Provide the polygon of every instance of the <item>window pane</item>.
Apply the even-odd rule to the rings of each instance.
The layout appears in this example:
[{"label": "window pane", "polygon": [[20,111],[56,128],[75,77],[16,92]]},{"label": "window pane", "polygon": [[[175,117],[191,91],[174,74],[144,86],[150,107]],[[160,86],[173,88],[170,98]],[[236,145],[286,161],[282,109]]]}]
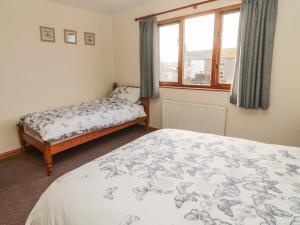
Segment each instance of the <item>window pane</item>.
[{"label": "window pane", "polygon": [[219,72],[219,83],[224,84],[231,84],[232,82],[234,70],[235,58],[236,58],[237,42],[238,35],[239,19],[240,13],[238,12],[234,12],[236,13],[224,14],[223,17],[222,40],[221,45],[221,54]]},{"label": "window pane", "polygon": [[160,81],[167,82],[178,82],[178,65],[179,43],[179,24],[174,24],[170,25],[162,26],[159,28],[160,42]]},{"label": "window pane", "polygon": [[183,83],[191,85],[211,85],[211,80],[212,58],[213,51],[214,29],[214,23],[215,17],[213,13],[209,15],[203,16],[187,19],[185,21],[185,34],[184,41],[185,39],[184,54],[184,74]]}]

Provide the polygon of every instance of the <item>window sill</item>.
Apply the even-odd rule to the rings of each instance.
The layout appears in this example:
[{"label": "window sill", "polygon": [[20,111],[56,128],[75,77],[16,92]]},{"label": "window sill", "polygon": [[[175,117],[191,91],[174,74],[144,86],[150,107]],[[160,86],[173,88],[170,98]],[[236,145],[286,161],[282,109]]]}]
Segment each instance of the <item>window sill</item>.
[{"label": "window sill", "polygon": [[194,87],[178,86],[174,86],[160,85],[160,88],[176,89],[191,90],[196,90],[209,91],[226,92],[230,92],[230,89],[226,89],[206,87]]}]

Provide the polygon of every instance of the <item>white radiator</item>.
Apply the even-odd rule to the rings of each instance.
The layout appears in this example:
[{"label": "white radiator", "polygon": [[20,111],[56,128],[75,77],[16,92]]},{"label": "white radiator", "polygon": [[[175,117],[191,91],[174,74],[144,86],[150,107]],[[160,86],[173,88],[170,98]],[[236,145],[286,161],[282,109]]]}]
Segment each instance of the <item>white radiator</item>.
[{"label": "white radiator", "polygon": [[170,101],[171,100],[163,100],[162,109],[162,127],[167,128],[180,129],[221,135],[225,135],[226,108],[224,107],[205,105],[190,103]]}]

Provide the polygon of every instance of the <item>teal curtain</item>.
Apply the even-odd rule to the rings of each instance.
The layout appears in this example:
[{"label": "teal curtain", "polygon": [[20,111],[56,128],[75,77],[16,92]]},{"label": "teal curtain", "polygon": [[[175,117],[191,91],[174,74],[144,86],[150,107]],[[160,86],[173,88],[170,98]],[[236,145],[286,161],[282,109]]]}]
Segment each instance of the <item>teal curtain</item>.
[{"label": "teal curtain", "polygon": [[158,41],[158,34],[157,17],[151,17],[140,21],[139,25],[140,29],[140,75],[141,97],[155,98],[159,98],[159,64]]},{"label": "teal curtain", "polygon": [[264,110],[269,109],[270,89],[270,85],[272,64],[274,40],[275,31],[277,16],[278,0],[242,0],[239,33],[237,55],[233,83],[231,93],[230,102],[240,107],[250,109],[256,109],[260,108]]}]

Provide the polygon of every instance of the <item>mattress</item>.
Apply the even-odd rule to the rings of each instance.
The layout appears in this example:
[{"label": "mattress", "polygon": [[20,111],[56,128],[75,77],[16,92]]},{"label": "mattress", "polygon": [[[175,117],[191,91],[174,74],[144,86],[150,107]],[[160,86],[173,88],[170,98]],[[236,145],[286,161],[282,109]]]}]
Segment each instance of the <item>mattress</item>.
[{"label": "mattress", "polygon": [[298,225],[300,217],[300,148],[272,145],[238,139],[179,130],[164,129],[144,136],[120,148],[60,177],[45,191],[29,215],[26,225],[168,225]]},{"label": "mattress", "polygon": [[21,117],[17,124],[23,126],[26,133],[31,135],[39,140],[51,143],[57,143],[63,140],[97,130],[118,125],[146,116],[142,105],[132,103],[123,99],[111,98],[104,98],[106,99],[92,101],[92,102],[53,109],[41,112],[32,113]]},{"label": "mattress", "polygon": [[[35,139],[40,142],[44,142],[40,136],[40,135],[36,133],[36,132],[24,125],[23,128],[24,128],[24,132],[28,135],[34,138]],[[51,142],[52,145],[58,144],[71,139],[81,136],[83,134],[76,134],[78,135],[74,135],[64,139],[59,139]]]}]

